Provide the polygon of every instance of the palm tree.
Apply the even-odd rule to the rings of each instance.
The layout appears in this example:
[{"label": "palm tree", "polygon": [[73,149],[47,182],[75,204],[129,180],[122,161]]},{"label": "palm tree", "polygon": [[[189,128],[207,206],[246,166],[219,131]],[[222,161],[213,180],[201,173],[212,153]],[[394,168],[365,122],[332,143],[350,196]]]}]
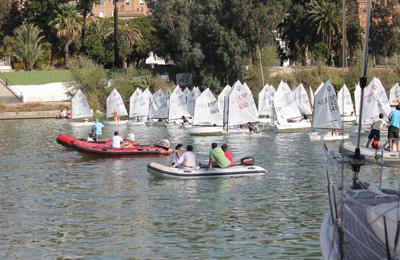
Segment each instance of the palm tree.
[{"label": "palm tree", "polygon": [[122,51],[118,46],[118,56],[122,56],[121,57],[123,68],[127,68],[127,64],[126,60],[127,55],[132,48],[135,43],[139,40],[142,39],[142,35],[139,28],[134,24],[132,24],[128,22],[124,22],[120,28],[118,30],[118,35],[119,36],[115,37],[115,27],[114,30],[110,28],[107,34],[108,37],[112,36],[115,41],[115,38],[119,39],[118,40],[118,44],[124,46],[124,48]]},{"label": "palm tree", "polygon": [[14,57],[24,65],[24,69],[29,71],[32,70],[37,61],[42,53],[42,41],[44,37],[40,28],[35,25],[27,23],[29,24],[24,24],[18,27],[14,32],[15,36],[15,44],[13,49],[13,53]]},{"label": "palm tree", "polygon": [[56,30],[56,34],[62,43],[64,47],[64,63],[67,64],[69,56],[69,47],[72,42],[79,36],[80,29],[80,25],[77,12],[76,7],[70,4],[60,4],[59,7],[59,11],[55,19],[51,23],[52,27]]},{"label": "palm tree", "polygon": [[317,35],[322,36],[322,41],[327,44],[330,49],[333,45],[334,37],[339,35],[341,22],[340,9],[333,1],[329,0],[312,0],[307,6],[308,8],[307,13],[310,20],[316,28]]},{"label": "palm tree", "polygon": [[92,9],[95,4],[99,4],[99,0],[79,0],[77,7],[80,11],[82,15],[82,24],[81,37],[82,41],[81,50],[84,51],[85,49],[85,40],[86,32],[87,16],[92,13],[91,12]]},{"label": "palm tree", "polygon": [[118,4],[120,0],[113,0],[114,6],[114,46],[114,65],[115,67],[119,67],[120,65],[119,52],[118,33]]}]

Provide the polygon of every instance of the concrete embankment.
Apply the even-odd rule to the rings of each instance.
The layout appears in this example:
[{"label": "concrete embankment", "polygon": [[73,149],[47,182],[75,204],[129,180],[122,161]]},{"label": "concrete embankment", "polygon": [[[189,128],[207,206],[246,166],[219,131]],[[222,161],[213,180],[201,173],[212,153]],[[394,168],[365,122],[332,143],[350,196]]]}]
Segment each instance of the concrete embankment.
[{"label": "concrete embankment", "polygon": [[14,112],[0,112],[0,120],[22,119],[32,119],[51,118],[55,118],[59,110],[54,110],[50,111],[34,111]]}]

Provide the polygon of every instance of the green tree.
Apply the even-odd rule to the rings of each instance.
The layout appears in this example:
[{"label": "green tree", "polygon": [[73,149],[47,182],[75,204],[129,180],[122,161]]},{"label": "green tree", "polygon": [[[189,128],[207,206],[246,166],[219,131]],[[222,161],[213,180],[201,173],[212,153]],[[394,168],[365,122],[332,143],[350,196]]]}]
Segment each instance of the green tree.
[{"label": "green tree", "polygon": [[398,15],[395,10],[395,6],[398,1],[392,0],[379,0],[374,6],[372,13],[371,19],[370,36],[370,53],[373,55],[375,64],[379,63],[379,58],[384,58],[387,64],[388,57],[397,52],[398,50],[399,38],[399,34]]},{"label": "green tree", "polygon": [[51,23],[56,17],[58,13],[59,7],[61,4],[71,2],[68,0],[45,0],[47,1],[39,0],[30,0],[28,1],[20,0],[24,2],[22,11],[22,15],[27,22],[32,23],[38,26],[42,30],[47,42],[51,43],[51,65],[53,65],[55,59],[58,55],[62,53],[61,45]]},{"label": "green tree", "polygon": [[64,63],[68,65],[69,51],[69,47],[72,42],[79,36],[80,26],[77,13],[75,6],[68,4],[63,4],[59,7],[59,11],[55,19],[51,23],[56,32],[57,36],[63,45],[64,59]]},{"label": "green tree", "polygon": [[13,54],[17,60],[21,62],[24,66],[24,69],[29,71],[32,70],[39,58],[42,52],[42,41],[45,37],[41,35],[43,31],[36,26],[32,24],[23,24],[15,30],[15,44],[13,50]]},{"label": "green tree", "polygon": [[111,45],[106,42],[108,33],[112,27],[112,23],[110,19],[97,18],[95,19],[91,19],[88,24],[87,36],[85,40],[85,50],[83,50],[83,53],[95,61],[100,64],[107,64],[113,62],[113,54],[112,49],[110,50]]},{"label": "green tree", "polygon": [[81,14],[82,16],[82,23],[81,38],[82,42],[81,49],[83,52],[85,49],[86,30],[87,24],[87,18],[90,14],[91,16],[91,11],[93,7],[95,4],[99,4],[99,0],[79,0],[77,4],[77,8]]},{"label": "green tree", "polygon": [[[118,56],[121,57],[123,68],[127,68],[127,55],[131,53],[133,49],[132,50],[133,45],[139,40],[143,38],[139,29],[136,25],[128,23],[129,22],[122,22],[122,25],[119,27],[118,32],[118,44],[121,44],[118,48],[119,51]],[[115,38],[114,34],[115,30],[110,28],[107,33],[106,36],[110,37]]]},{"label": "green tree", "polygon": [[329,48],[333,47],[334,42],[340,35],[341,18],[339,6],[333,1],[329,0],[313,0],[306,6],[308,7],[307,14],[315,27],[317,35],[321,37],[323,42],[326,43]]}]

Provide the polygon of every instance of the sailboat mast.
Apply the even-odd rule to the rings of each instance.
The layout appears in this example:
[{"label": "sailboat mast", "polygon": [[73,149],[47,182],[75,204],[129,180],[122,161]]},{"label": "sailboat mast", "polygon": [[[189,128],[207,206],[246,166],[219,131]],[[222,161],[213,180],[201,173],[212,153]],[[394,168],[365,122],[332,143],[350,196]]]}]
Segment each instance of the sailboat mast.
[{"label": "sailboat mast", "polygon": [[371,5],[371,0],[368,0],[367,7],[366,29],[365,38],[364,50],[363,61],[362,74],[360,78],[360,86],[361,90],[360,101],[360,107],[359,116],[358,129],[357,144],[355,156],[360,155],[360,141],[362,122],[362,115],[364,96],[364,90],[367,84],[367,77],[368,61],[369,37],[370,27]]},{"label": "sailboat mast", "polygon": [[342,67],[345,68],[347,67],[347,55],[346,51],[347,35],[347,27],[346,29],[347,23],[346,17],[347,13],[346,4],[346,0],[342,0],[342,40]]}]

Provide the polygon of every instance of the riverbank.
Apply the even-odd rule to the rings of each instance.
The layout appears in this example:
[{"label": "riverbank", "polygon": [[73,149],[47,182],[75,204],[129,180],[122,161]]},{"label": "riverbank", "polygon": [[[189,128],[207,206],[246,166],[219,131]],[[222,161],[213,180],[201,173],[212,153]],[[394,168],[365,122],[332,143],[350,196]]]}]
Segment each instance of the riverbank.
[{"label": "riverbank", "polygon": [[66,109],[71,110],[71,102],[31,102],[33,103],[13,104],[0,104],[0,120],[19,119],[27,119],[50,118],[55,118],[57,114],[61,110]]}]

